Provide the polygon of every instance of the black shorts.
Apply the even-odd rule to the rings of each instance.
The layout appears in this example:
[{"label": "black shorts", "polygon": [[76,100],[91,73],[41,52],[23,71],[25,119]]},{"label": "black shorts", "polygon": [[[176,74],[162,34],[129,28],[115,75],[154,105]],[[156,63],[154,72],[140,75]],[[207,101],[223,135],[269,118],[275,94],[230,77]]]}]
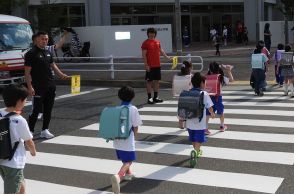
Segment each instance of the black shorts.
[{"label": "black shorts", "polygon": [[145,79],[146,81],[161,80],[161,68],[159,67],[157,68],[150,68],[150,71],[148,72],[146,71]]}]

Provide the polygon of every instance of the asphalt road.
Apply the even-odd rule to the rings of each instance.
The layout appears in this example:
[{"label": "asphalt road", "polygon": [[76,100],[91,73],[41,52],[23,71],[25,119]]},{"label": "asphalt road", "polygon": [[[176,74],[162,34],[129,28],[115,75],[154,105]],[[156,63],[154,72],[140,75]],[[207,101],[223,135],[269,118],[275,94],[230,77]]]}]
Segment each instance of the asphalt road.
[{"label": "asphalt road", "polygon": [[[170,89],[162,89],[160,95],[166,102],[162,104],[150,105],[146,104],[145,88],[136,88],[136,97],[132,103],[138,107],[144,123],[137,138],[137,160],[134,165],[134,172],[139,177],[130,182],[124,181],[120,184],[122,193],[144,193],[148,194],[169,193],[179,194],[186,193],[224,194],[270,193],[289,194],[294,192],[294,145],[293,98],[282,97],[281,89],[275,86],[269,87],[264,97],[255,97],[248,86],[227,86],[224,95],[226,118],[229,130],[223,133],[218,132],[218,119],[212,120],[209,126],[213,131],[203,149],[203,154],[194,170],[189,167],[189,152],[191,148],[186,131],[177,128],[176,113],[176,99],[172,98]],[[98,124],[100,113],[105,106],[119,105],[117,94],[118,88],[100,88],[83,86],[81,95],[68,95],[71,89],[67,86],[58,86],[56,99],[50,129],[57,137],[47,142],[38,138],[41,125],[41,121],[36,125],[35,141],[37,146],[38,154],[36,158],[28,157],[28,163],[25,169],[25,176],[27,180],[28,193],[32,194],[43,193],[41,194],[54,193],[60,194],[79,193],[107,193],[111,191],[110,176],[119,170],[120,164],[116,159],[114,151],[111,147],[111,143],[106,143],[102,140],[97,138],[98,127],[92,124]],[[28,116],[31,106],[26,106],[24,110],[24,117]],[[4,102],[0,99],[1,108]]]}]

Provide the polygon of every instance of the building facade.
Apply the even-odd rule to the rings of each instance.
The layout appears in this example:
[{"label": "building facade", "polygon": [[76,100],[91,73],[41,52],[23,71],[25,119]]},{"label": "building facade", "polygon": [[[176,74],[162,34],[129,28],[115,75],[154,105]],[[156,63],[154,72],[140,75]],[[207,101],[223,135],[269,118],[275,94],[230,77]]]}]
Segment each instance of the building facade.
[{"label": "building facade", "polygon": [[[30,0],[28,7],[28,18],[32,23],[34,29],[43,29],[45,25],[50,25],[51,27],[74,26],[115,25],[129,25],[152,24],[171,24],[174,35],[176,30],[175,21],[175,0]],[[248,28],[248,36],[251,41],[255,41],[258,33],[258,26],[257,25],[259,21],[276,20],[281,20],[282,16],[275,7],[279,0],[180,0],[181,6],[181,30],[188,29],[188,33],[192,42],[209,41],[209,31],[212,26],[220,33],[225,25],[228,29],[229,37],[234,38],[236,35],[237,25],[242,24]],[[175,42],[175,37],[172,38]]]}]

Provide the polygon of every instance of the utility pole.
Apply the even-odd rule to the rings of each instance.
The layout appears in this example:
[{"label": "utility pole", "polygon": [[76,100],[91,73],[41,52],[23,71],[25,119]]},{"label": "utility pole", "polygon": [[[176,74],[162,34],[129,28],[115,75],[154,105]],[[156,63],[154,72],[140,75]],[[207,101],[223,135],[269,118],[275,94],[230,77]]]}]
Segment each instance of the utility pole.
[{"label": "utility pole", "polygon": [[182,44],[181,27],[181,11],[180,0],[175,0],[175,18],[176,34],[176,52],[178,56],[181,56],[182,54]]}]

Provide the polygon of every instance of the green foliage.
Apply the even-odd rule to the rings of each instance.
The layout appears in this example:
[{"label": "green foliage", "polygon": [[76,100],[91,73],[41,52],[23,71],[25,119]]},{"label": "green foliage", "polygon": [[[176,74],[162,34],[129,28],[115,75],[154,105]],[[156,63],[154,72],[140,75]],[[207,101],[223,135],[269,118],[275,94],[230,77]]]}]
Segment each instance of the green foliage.
[{"label": "green foliage", "polygon": [[26,5],[28,0],[0,0],[0,13],[3,14],[11,15],[12,11],[13,8],[20,7]]},{"label": "green foliage", "polygon": [[294,1],[292,0],[281,0],[281,4],[279,6],[278,4],[278,9],[283,13],[287,20],[294,20]]}]

